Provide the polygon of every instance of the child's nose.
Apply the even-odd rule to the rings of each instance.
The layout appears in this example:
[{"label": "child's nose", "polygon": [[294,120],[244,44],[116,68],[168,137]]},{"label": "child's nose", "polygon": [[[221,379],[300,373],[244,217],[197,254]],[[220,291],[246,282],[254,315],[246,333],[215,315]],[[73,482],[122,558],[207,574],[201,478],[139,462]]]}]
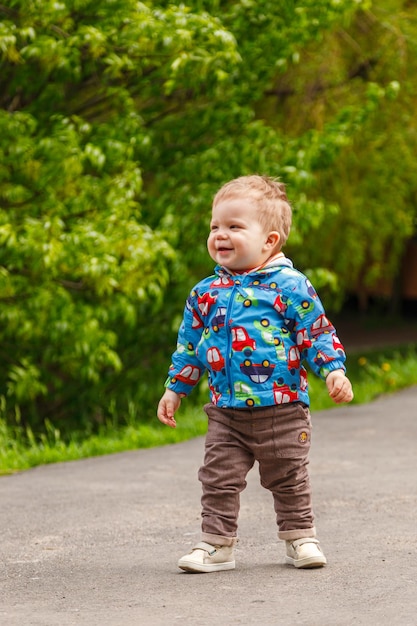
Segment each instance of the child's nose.
[{"label": "child's nose", "polygon": [[219,228],[216,234],[217,234],[217,238],[223,239],[227,237],[227,234],[225,230]]}]

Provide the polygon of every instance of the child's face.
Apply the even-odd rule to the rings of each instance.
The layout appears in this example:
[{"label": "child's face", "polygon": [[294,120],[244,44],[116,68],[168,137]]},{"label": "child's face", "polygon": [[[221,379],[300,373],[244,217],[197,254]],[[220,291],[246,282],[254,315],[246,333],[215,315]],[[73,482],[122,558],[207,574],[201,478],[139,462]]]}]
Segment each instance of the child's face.
[{"label": "child's face", "polygon": [[276,250],[279,240],[279,235],[276,231],[266,232],[259,222],[256,217],[256,208],[250,199],[234,197],[222,200],[212,209],[212,217],[207,245],[210,256],[217,263],[224,266],[233,271],[246,271],[263,264]]}]

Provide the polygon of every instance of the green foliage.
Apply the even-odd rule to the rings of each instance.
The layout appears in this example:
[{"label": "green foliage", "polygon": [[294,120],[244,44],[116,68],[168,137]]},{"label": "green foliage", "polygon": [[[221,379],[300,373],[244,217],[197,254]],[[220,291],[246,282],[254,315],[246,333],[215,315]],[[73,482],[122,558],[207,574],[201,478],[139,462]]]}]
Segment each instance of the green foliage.
[{"label": "green foliage", "polygon": [[149,317],[160,309],[174,254],[162,237],[140,221],[139,195],[141,190],[141,173],[129,154],[128,140],[120,132],[116,146],[110,130],[101,136],[85,123],[80,131],[78,120],[58,116],[50,122],[49,136],[41,137],[32,118],[26,114],[0,112],[0,134],[14,138],[3,153],[3,161],[7,174],[0,181],[0,229],[1,341],[3,352],[1,379],[7,414],[16,404],[26,409],[20,413],[31,420],[48,417],[85,416],[100,412],[101,394],[107,394],[116,374],[123,366],[123,356],[120,351],[121,337],[133,330],[144,307]]},{"label": "green foliage", "polygon": [[[339,293],[335,306],[342,302],[343,292],[359,274],[368,284],[397,267],[404,241],[412,231],[416,212],[408,206],[415,197],[415,88],[405,58],[415,52],[414,7],[399,2],[371,10],[368,0],[280,2],[273,0],[197,0],[180,3],[122,0],[12,0],[0,5],[0,312],[0,412],[9,425],[46,432],[48,420],[65,438],[75,429],[90,434],[110,419],[125,424],[140,406],[142,419],[151,416],[163,382],[184,299],[191,284],[212,268],[205,247],[211,197],[221,184],[232,177],[255,171],[283,177],[294,205],[294,227],[288,250],[324,293]],[[385,202],[395,186],[395,205]]]},{"label": "green foliage", "polygon": [[242,174],[258,172],[280,177],[288,184],[289,194],[296,207],[293,240],[299,242],[298,227],[315,236],[326,217],[324,201],[315,199],[310,190],[316,184],[314,172],[319,161],[330,165],[345,143],[343,135],[357,129],[364,114],[361,106],[332,119],[324,133],[317,129],[310,129],[301,136],[288,137],[266,106],[265,101],[277,78],[298,61],[303,46],[310,42],[321,41],[323,34],[335,24],[348,21],[358,8],[367,6],[367,2],[315,2],[307,0],[302,3],[246,0],[241,2],[186,2],[187,7],[210,11],[219,18],[235,37],[241,61],[235,65],[217,93],[208,98],[192,92],[182,112],[187,117],[169,115],[161,119],[154,129],[156,142],[165,146],[164,155],[159,152],[151,154],[154,174],[147,179],[148,195],[145,199],[144,214],[149,223],[158,224],[169,233],[169,242],[181,249],[183,258],[193,267],[191,280],[198,278],[211,267],[201,232],[207,232],[212,195],[223,182]]},{"label": "green foliage", "polygon": [[[127,376],[131,387],[126,388],[121,372],[130,364],[133,345],[136,353],[136,379],[145,368],[153,348],[148,339],[138,344],[142,331],[136,327],[164,321],[160,314],[165,291],[176,256],[162,236],[141,221],[140,207],[143,179],[140,163],[145,160],[151,137],[135,104],[134,82],[154,71],[155,83],[145,78],[141,96],[148,102],[162,86],[167,93],[178,76],[190,76],[196,60],[185,52],[194,48],[189,35],[197,24],[201,39],[200,63],[207,73],[212,59],[208,31],[215,29],[210,19],[190,18],[189,30],[176,38],[168,37],[187,16],[184,10],[171,8],[164,16],[134,2],[118,3],[119,15],[113,2],[91,3],[13,2],[2,26],[2,109],[0,113],[0,135],[3,139],[0,157],[0,222],[1,340],[3,351],[0,376],[5,415],[39,427],[44,419],[65,420],[65,428],[84,427],[92,420],[100,421],[113,401],[122,413],[139,384]],[[219,67],[228,54],[227,47],[215,57]],[[157,344],[160,327],[149,333]],[[100,30],[95,26],[100,16]]]},{"label": "green foliage", "polygon": [[[415,164],[416,144],[416,115],[415,111],[416,85],[413,79],[416,69],[416,7],[411,3],[385,0],[356,13],[349,26],[340,25],[332,31],[326,32],[319,46],[315,44],[306,46],[301,55],[300,62],[275,81],[274,87],[263,102],[264,112],[294,140],[309,134],[323,146],[305,166],[314,176],[307,198],[323,204],[326,217],[326,229],[321,229],[316,239],[320,245],[303,245],[307,232],[303,230],[301,239],[291,239],[289,250],[304,267],[322,266],[336,273],[341,291],[362,292],[397,279],[404,253],[405,244],[416,231],[417,219],[416,201],[417,179]],[[278,97],[280,106],[271,110]]]}]

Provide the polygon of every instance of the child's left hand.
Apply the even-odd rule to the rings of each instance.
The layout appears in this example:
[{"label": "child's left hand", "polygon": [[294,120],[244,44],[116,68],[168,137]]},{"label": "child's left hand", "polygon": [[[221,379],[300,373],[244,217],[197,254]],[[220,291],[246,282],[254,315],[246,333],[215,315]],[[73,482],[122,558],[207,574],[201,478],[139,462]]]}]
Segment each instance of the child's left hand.
[{"label": "child's left hand", "polygon": [[351,383],[345,374],[343,370],[339,369],[330,372],[326,378],[326,383],[330,397],[337,403],[350,402],[354,396]]}]

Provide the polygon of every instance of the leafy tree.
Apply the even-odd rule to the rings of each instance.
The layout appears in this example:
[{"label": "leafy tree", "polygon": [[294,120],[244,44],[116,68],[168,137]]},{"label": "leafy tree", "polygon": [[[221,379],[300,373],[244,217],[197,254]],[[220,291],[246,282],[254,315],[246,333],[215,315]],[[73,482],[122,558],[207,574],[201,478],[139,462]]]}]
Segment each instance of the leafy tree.
[{"label": "leafy tree", "polygon": [[149,227],[141,217],[143,173],[153,141],[152,123],[171,105],[170,94],[177,85],[186,90],[191,81],[196,88],[214,89],[238,57],[234,41],[210,15],[193,15],[183,8],[154,9],[133,1],[70,2],[35,1],[16,1],[0,8],[4,17],[0,31],[0,49],[2,53],[0,129],[2,144],[0,155],[0,226],[1,336],[2,352],[0,389],[4,414],[38,427],[46,417],[70,426],[85,427],[91,419],[101,420],[111,411],[128,412],[138,388],[147,392],[149,360],[161,342],[162,304],[165,289],[176,266],[176,255],[161,233]]},{"label": "leafy tree", "polygon": [[[312,272],[322,285],[332,284],[335,250],[344,252],[336,267],[343,286],[356,268],[351,257],[356,248],[354,210],[364,213],[358,199],[349,206],[349,239],[332,247],[337,228],[344,231],[346,180],[340,177],[344,167],[354,168],[357,153],[367,164],[367,140],[380,125],[384,109],[396,125],[391,97],[397,91],[398,71],[391,63],[366,79],[349,74],[355,55],[348,56],[340,41],[359,30],[369,4],[364,0],[304,0],[300,2],[208,0],[181,3],[122,0],[12,0],[0,6],[0,138],[0,314],[3,357],[0,361],[0,398],[4,417],[41,428],[46,417],[64,429],[91,428],[105,420],[152,415],[186,293],[191,283],[211,268],[204,241],[212,195],[221,183],[239,174],[259,171],[284,178],[296,212],[289,250],[297,254],[297,264]],[[356,195],[370,193],[383,161],[382,157]],[[347,84],[336,92],[320,88],[336,76]],[[404,237],[411,223],[404,204]],[[317,91],[305,93],[310,82]],[[327,240],[322,243],[324,222]]]},{"label": "leafy tree", "polygon": [[[326,216],[326,228],[320,232],[319,245],[296,246],[292,247],[303,265],[332,269],[337,276],[342,293],[356,293],[362,306],[366,307],[368,294],[386,292],[393,298],[400,287],[400,275],[405,248],[417,225],[417,178],[415,165],[416,143],[415,83],[416,61],[416,8],[412,3],[388,0],[356,13],[349,27],[342,25],[324,34],[322,42],[305,47],[298,63],[278,78],[264,100],[263,105],[270,120],[294,139],[322,130],[320,141],[325,137],[336,118],[341,121],[346,114],[349,121],[345,129],[338,123],[339,149],[330,157],[327,149],[309,165],[315,181],[308,196],[331,204]],[[352,113],[357,117],[357,123],[352,125]]]},{"label": "leafy tree", "polygon": [[194,279],[211,269],[201,232],[207,230],[211,199],[218,186],[230,178],[255,171],[281,177],[287,184],[296,210],[295,225],[291,240],[296,244],[305,232],[317,233],[325,215],[324,203],[308,194],[315,183],[314,164],[321,160],[331,161],[342,145],[341,134],[359,126],[367,111],[366,104],[360,102],[360,110],[345,111],[338,117],[334,115],[327,129],[305,129],[301,136],[289,136],[264,104],[275,81],[297,63],[303,47],[309,42],[319,45],[325,33],[339,23],[349,21],[357,8],[367,4],[354,2],[335,3],[326,1],[283,2],[246,0],[241,2],[186,2],[188,7],[206,10],[219,17],[236,39],[241,60],[227,80],[223,81],[217,98],[203,98],[192,92],[188,94],[186,116],[181,124],[177,116],[167,115],[161,118],[155,129],[157,147],[164,145],[164,154],[158,150],[151,154],[152,172],[147,180],[148,195],[143,208],[146,219],[150,224],[159,224],[169,232],[169,241],[182,251],[182,255],[189,265]]}]

